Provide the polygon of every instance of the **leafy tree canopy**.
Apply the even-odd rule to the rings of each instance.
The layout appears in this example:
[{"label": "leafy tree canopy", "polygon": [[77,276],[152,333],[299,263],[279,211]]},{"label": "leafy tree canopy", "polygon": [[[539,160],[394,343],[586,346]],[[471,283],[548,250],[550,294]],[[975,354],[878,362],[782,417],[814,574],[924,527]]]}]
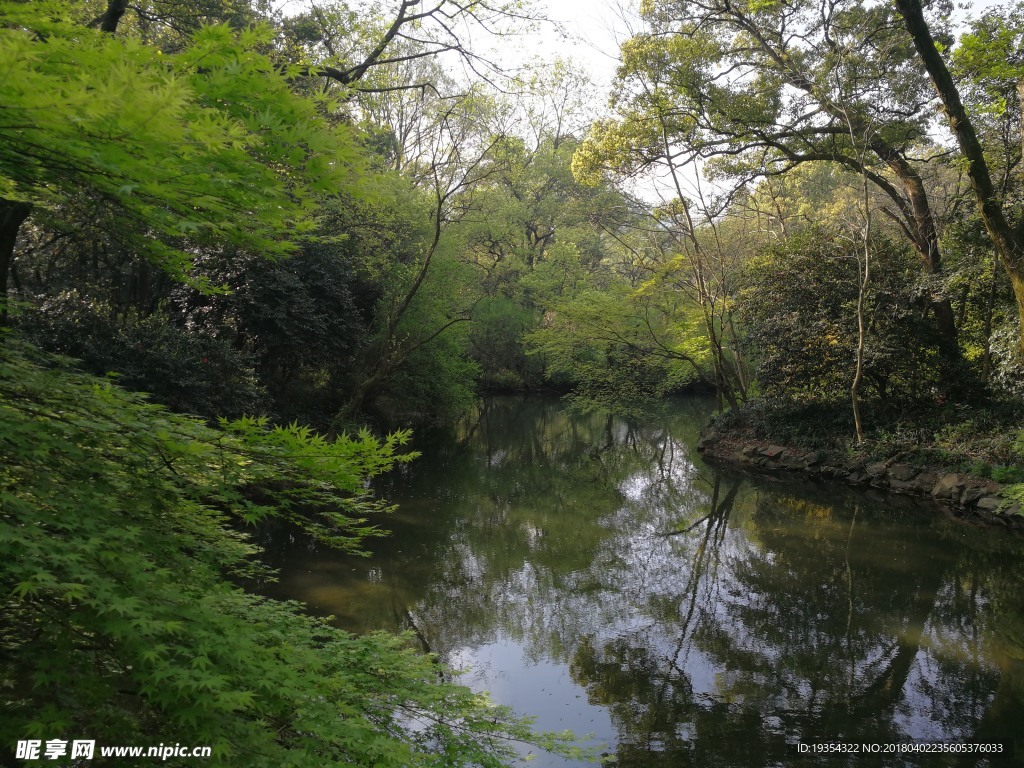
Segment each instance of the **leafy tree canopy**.
[{"label": "leafy tree canopy", "polygon": [[313,230],[315,201],[340,189],[351,189],[359,161],[351,129],[329,124],[323,116],[337,105],[323,93],[297,94],[288,83],[300,70],[279,64],[263,52],[273,35],[267,26],[234,32],[226,24],[201,28],[181,51],[170,56],[133,38],[122,39],[76,24],[71,15],[82,12],[81,3],[34,3],[0,2],[0,97],[0,205],[29,204],[36,213],[60,222],[76,217],[102,221],[126,247],[141,250],[154,262],[181,278],[188,275],[196,245],[227,242],[267,255],[281,255],[293,249],[293,239]]}]

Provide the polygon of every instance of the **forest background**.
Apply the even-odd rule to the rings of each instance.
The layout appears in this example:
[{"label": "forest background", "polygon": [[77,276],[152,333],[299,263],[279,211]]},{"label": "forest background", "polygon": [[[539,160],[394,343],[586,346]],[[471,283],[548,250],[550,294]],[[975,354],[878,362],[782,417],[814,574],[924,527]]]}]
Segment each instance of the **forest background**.
[{"label": "forest background", "polygon": [[[481,51],[482,35],[514,41],[541,23],[524,3],[399,2],[373,11],[324,2],[285,17],[263,4],[224,0],[0,2],[0,281],[3,463],[1,477],[3,742],[81,732],[117,743],[152,741],[154,733],[191,733],[225,764],[500,765],[520,738],[572,753],[562,736],[530,734],[526,723],[438,676],[400,637],[348,637],[288,606],[247,595],[231,580],[263,572],[242,526],[279,516],[350,552],[379,531],[387,507],[368,492],[370,478],[412,458],[407,428],[454,421],[482,391],[558,391],[579,408],[635,413],[667,395],[699,388],[716,394],[721,427],[781,442],[914,457],[1020,483],[1022,403],[1024,6],[994,6],[954,28],[950,5],[829,0],[644,0],[633,36],[624,42],[609,103],[595,119],[590,75],[564,60],[513,72]],[[652,204],[643,178],[668,193]]]}]

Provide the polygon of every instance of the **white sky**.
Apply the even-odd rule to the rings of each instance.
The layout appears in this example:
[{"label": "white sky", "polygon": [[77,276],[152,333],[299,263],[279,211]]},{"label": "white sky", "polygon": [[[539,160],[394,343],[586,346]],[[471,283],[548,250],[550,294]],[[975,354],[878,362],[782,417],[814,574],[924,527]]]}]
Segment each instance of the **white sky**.
[{"label": "white sky", "polygon": [[[590,74],[596,87],[594,96],[604,101],[614,76],[618,61],[619,44],[630,36],[629,25],[623,20],[634,16],[640,0],[534,0],[534,10],[554,23],[539,23],[535,32],[511,38],[488,39],[471,25],[459,32],[474,37],[469,47],[513,69],[532,60],[550,61],[557,57],[572,61]],[[375,11],[390,19],[399,5],[398,0],[347,0],[349,6],[358,12]],[[273,4],[286,15],[300,12],[315,4],[316,0],[278,0]],[[330,5],[330,0],[319,0],[323,5]]]},{"label": "white sky", "polygon": [[634,15],[636,3],[629,0],[545,0],[538,5],[545,7],[547,15],[564,29],[569,39],[563,38],[548,25],[537,37],[536,43],[542,56],[546,58],[552,54],[571,59],[585,66],[598,86],[604,90],[610,85],[618,63],[619,44],[630,36],[629,19]]}]

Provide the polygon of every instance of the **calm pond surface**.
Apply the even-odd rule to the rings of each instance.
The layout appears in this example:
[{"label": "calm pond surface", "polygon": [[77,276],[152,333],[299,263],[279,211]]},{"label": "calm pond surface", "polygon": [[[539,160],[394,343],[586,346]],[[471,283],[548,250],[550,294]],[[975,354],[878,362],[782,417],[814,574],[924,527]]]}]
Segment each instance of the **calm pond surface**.
[{"label": "calm pond surface", "polygon": [[[399,504],[391,537],[371,543],[372,559],[351,558],[282,532],[264,540],[271,563],[283,571],[273,595],[299,599],[347,630],[413,629],[424,645],[462,673],[464,682],[535,720],[541,730],[571,729],[614,756],[618,766],[925,765],[1024,764],[1024,540],[995,531],[982,531],[946,518],[931,505],[825,485],[782,483],[719,471],[704,464],[693,449],[707,404],[683,401],[649,423],[568,414],[557,400],[489,399],[461,428],[420,442],[423,457],[379,484],[380,494]],[[824,757],[798,753],[798,744],[828,741],[887,743],[912,741],[1005,742],[1017,757],[852,755]],[[532,765],[561,766],[567,762],[540,753]]]}]

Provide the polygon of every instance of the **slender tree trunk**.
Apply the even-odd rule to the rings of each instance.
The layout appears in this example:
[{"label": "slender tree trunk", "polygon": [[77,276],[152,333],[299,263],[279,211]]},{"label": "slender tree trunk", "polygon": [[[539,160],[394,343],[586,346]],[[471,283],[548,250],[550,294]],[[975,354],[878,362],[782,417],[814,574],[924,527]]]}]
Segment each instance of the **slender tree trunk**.
[{"label": "slender tree trunk", "polygon": [[[1021,113],[1024,114],[1024,79],[1023,79],[1017,83],[1017,92]],[[1024,157],[1024,123],[1021,124],[1021,147],[1022,157]]]},{"label": "slender tree trunk", "polygon": [[860,387],[863,377],[864,362],[866,339],[865,316],[865,309],[867,290],[870,279],[870,241],[867,233],[871,219],[867,219],[863,249],[863,262],[858,258],[858,271],[859,275],[857,310],[858,337],[857,341],[855,370],[850,389],[851,404],[854,420],[856,441],[859,446],[864,440],[864,433],[859,399]]},{"label": "slender tree trunk", "polygon": [[962,327],[966,317],[968,303],[972,286],[971,282],[967,281],[965,284],[961,294],[957,314],[957,323],[958,327]]},{"label": "slender tree trunk", "polygon": [[442,219],[444,196],[438,193],[434,215],[434,226],[432,239],[427,247],[420,267],[412,283],[394,308],[389,311],[388,317],[380,339],[377,344],[371,373],[358,384],[350,399],[336,417],[345,423],[353,418],[364,406],[373,390],[379,387],[395,366],[396,360],[392,351],[394,346],[396,332],[406,312],[425,281],[443,232]]},{"label": "slender tree trunk", "polygon": [[[719,411],[723,410],[723,400],[734,410],[739,407],[727,371],[721,336],[715,326],[712,301],[705,278],[700,245],[696,237],[692,235],[692,243],[696,250],[694,264],[699,303],[701,307],[706,331],[711,349],[717,396],[717,407]],[[687,212],[688,226],[692,229],[692,220]]]},{"label": "slender tree trunk", "polygon": [[357,416],[368,403],[372,403],[371,393],[379,387],[389,372],[389,367],[381,361],[377,368],[368,376],[359,382],[345,406],[340,410],[335,418],[340,424],[345,425]]},{"label": "slender tree trunk", "polygon": [[8,283],[13,265],[14,249],[20,228],[31,212],[31,204],[23,202],[0,199],[0,326],[6,326],[8,321]]},{"label": "slender tree trunk", "polygon": [[659,113],[662,143],[666,160],[681,207],[685,217],[685,234],[694,251],[694,272],[698,301],[701,307],[709,342],[712,349],[712,363],[714,368],[717,410],[723,411],[723,398],[733,410],[739,409],[733,387],[726,373],[727,362],[724,356],[721,340],[716,331],[710,305],[712,299],[705,280],[703,269],[704,249],[697,235],[696,230],[679,178],[676,166],[673,161],[667,127],[663,114]]},{"label": "slender tree trunk", "polygon": [[998,265],[994,257],[992,266],[993,272],[990,282],[986,304],[983,330],[984,336],[984,351],[982,361],[982,381],[986,383],[990,380],[992,368],[991,339],[992,331],[992,323],[997,294]]},{"label": "slender tree trunk", "polygon": [[[854,419],[856,441],[858,445],[864,443],[864,431],[860,403],[860,388],[864,374],[864,363],[867,331],[865,319],[867,292],[871,275],[871,236],[872,216],[868,174],[862,171],[861,178],[862,185],[861,192],[863,223],[861,235],[863,258],[858,257],[858,294],[856,312],[858,331],[854,376],[850,388],[851,406]],[[853,146],[857,147],[857,137],[848,114],[844,113]],[[870,143],[865,136],[865,153]]]}]

